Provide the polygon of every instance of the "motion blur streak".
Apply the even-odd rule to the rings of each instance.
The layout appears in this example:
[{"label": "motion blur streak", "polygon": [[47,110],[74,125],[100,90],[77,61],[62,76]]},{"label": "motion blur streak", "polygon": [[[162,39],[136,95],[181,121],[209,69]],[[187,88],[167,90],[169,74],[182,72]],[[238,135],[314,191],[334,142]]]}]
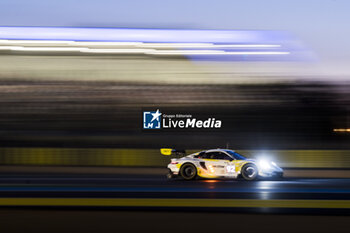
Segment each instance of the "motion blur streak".
[{"label": "motion blur streak", "polygon": [[[318,63],[316,54],[294,36],[285,31],[233,30],[185,30],[86,28],[10,27],[0,27],[0,151],[0,206],[83,207],[154,207],[171,209],[232,207],[265,211],[283,208],[301,211],[325,209],[339,215],[349,210],[350,147],[348,134],[350,105],[350,70],[347,63]],[[173,148],[186,149],[187,153],[218,147],[234,149],[248,157],[270,159],[285,169],[285,180],[243,182],[239,180],[191,181],[170,181],[165,179],[166,166],[170,158],[160,155],[159,148]],[[163,114],[189,114],[199,120],[214,118],[222,121],[222,128],[143,130],[143,112],[157,110]]]},{"label": "motion blur streak", "polygon": [[[53,52],[58,51],[73,51],[87,53],[116,53],[154,55],[183,55],[192,56],[200,55],[200,59],[206,56],[211,59],[218,60],[228,58],[220,58],[221,54],[225,56],[230,55],[234,56],[233,60],[238,61],[247,61],[247,58],[242,56],[249,55],[251,60],[257,60],[261,61],[266,60],[263,56],[270,55],[288,55],[287,59],[277,57],[272,59],[278,60],[281,59],[291,60],[310,59],[310,52],[294,37],[286,32],[278,31],[265,31],[221,30],[181,30],[137,29],[97,28],[60,28],[38,27],[0,27],[0,45],[20,44],[24,46],[35,44],[44,46],[48,44],[56,45],[61,48],[16,47],[3,46],[0,50],[25,51],[49,51]],[[68,46],[90,46],[99,47],[103,46],[103,49],[70,47]],[[108,47],[122,46],[128,48],[122,49],[115,49]],[[171,48],[173,50],[161,50]],[[152,48],[150,49],[139,49],[141,48]],[[187,50],[176,50],[178,48]],[[216,55],[220,57],[212,57]]]},{"label": "motion blur streak", "polygon": [[[169,163],[169,158],[159,155],[159,150],[155,149],[132,149],[98,148],[18,148],[2,147],[0,150],[0,164],[7,165],[57,165],[92,166],[160,166],[164,167]],[[262,155],[279,162],[277,163],[283,167],[302,168],[350,168],[350,160],[348,156],[350,154],[350,150],[239,150],[242,154],[246,154],[256,158]],[[71,139],[66,137],[66,139],[60,138],[68,144]],[[200,149],[187,151],[189,153],[198,151]],[[33,136],[32,139],[40,140]],[[113,137],[117,141],[119,137]],[[136,143],[137,139],[132,140]]]},{"label": "motion blur streak", "polygon": [[0,40],[0,44],[51,44],[79,46],[126,46],[138,47],[153,48],[228,48],[232,47],[241,48],[268,48],[281,47],[281,45],[267,44],[224,44],[202,43],[154,43],[132,42],[98,42],[76,41],[66,41],[44,40]]},{"label": "motion blur streak", "polygon": [[334,132],[350,132],[350,129],[333,129]]},{"label": "motion blur streak", "polygon": [[178,30],[156,29],[129,29],[107,28],[67,28],[61,27],[57,28],[53,27],[0,27],[1,39],[26,40],[51,40],[96,41],[109,41],[122,42],[127,41],[144,42],[187,43],[191,42],[200,43],[225,43],[232,42],[259,43],[263,42],[264,43],[274,41],[288,42],[292,37],[289,33],[285,32],[273,31],[236,30]]},{"label": "motion blur streak", "polygon": [[103,199],[95,198],[23,198],[0,198],[0,206],[88,206],[93,207],[91,206],[128,207],[134,206],[143,207],[217,207],[230,208],[234,207],[255,208],[262,208],[266,207],[273,208],[337,208],[350,209],[350,200],[257,200],[251,199],[247,200],[241,199],[163,199],[141,199],[135,198],[129,199],[125,198],[121,199],[115,198],[105,198]]},{"label": "motion blur streak", "polygon": [[132,53],[141,54],[164,55],[284,55],[291,54],[288,52],[273,52],[265,51],[267,52],[253,51],[228,52],[221,50],[165,50],[143,49],[95,49],[75,47],[31,47],[9,46],[0,46],[0,50],[25,51],[31,51],[38,52],[42,51],[46,52],[48,51],[57,52],[61,51],[70,52],[74,51],[78,52],[95,53],[115,53],[134,54]]}]

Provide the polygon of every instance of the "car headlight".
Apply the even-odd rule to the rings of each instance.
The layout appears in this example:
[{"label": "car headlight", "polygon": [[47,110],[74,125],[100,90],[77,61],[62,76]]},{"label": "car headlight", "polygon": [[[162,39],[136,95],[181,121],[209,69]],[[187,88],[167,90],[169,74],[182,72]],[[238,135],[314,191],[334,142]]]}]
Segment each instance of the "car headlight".
[{"label": "car headlight", "polygon": [[273,167],[278,167],[276,163],[272,161],[261,159],[263,160],[259,160],[258,163],[258,165],[260,169],[265,171],[267,170],[271,170],[275,168]]},{"label": "car headlight", "polygon": [[271,169],[271,166],[269,161],[264,160],[260,160],[258,163],[259,167],[263,170],[267,170]]}]

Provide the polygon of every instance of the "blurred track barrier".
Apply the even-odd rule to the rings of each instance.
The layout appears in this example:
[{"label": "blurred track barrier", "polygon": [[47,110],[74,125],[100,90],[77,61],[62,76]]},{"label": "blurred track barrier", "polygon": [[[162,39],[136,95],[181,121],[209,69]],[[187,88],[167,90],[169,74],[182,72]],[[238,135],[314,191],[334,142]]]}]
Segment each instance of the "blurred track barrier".
[{"label": "blurred track barrier", "polygon": [[168,158],[161,156],[158,150],[128,149],[106,149],[84,148],[0,148],[0,164],[11,165],[53,165],[88,166],[161,166],[167,164]]},{"label": "blurred track barrier", "polygon": [[[159,150],[151,149],[112,149],[90,148],[0,148],[0,165],[44,165],[89,166],[165,166],[169,161],[169,157],[161,155]],[[271,155],[271,158],[283,167],[308,168],[350,168],[350,150],[271,150],[262,152],[265,155]],[[239,150],[239,152],[248,157],[258,157],[261,151],[253,150]],[[199,150],[191,151],[188,152],[188,154]]]},{"label": "blurred track barrier", "polygon": [[276,200],[244,199],[165,199],[143,198],[66,198],[0,198],[0,206],[76,206],[99,207],[202,207],[213,208],[217,207],[222,208],[287,208],[321,208],[350,209],[350,200]]}]

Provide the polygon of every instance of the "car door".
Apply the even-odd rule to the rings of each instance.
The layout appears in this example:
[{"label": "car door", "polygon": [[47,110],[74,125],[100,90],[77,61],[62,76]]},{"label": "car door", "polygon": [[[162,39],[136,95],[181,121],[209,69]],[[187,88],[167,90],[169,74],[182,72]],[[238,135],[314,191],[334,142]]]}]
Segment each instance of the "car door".
[{"label": "car door", "polygon": [[206,152],[202,159],[204,161],[209,173],[213,175],[214,176],[222,177],[223,176],[227,176],[226,167],[226,166],[230,164],[227,164],[228,161],[223,159],[225,154],[219,151],[216,151],[212,152]]},{"label": "car door", "polygon": [[230,177],[235,177],[237,176],[236,165],[236,160],[235,160],[230,156],[223,152],[222,152],[220,156],[221,156],[220,158],[222,161],[224,165],[225,171],[225,176]]}]

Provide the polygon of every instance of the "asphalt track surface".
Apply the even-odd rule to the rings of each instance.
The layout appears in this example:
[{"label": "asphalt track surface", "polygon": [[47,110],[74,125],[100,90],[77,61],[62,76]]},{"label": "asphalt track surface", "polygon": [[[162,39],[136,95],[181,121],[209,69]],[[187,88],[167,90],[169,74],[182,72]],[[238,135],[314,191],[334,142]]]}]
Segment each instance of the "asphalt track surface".
[{"label": "asphalt track surface", "polygon": [[348,232],[349,226],[350,192],[350,179],[334,179],[286,178],[282,180],[262,180],[250,182],[242,180],[204,180],[184,181],[179,179],[167,180],[163,175],[115,174],[11,174],[0,174],[0,220],[1,230],[8,232],[108,232],[116,231],[127,232],[153,231],[158,232],[198,231],[203,232],[233,231],[256,232],[291,232],[299,231],[320,232]]},{"label": "asphalt track surface", "polygon": [[64,207],[100,207],[143,208],[204,209],[226,210],[231,209],[248,209],[258,212],[280,212],[284,209],[288,209],[288,211],[325,209],[329,212],[340,214],[348,213],[350,208],[350,179],[317,179],[287,178],[280,180],[261,180],[255,181],[233,180],[201,180],[185,181],[180,179],[168,180],[163,176],[157,175],[141,175],[111,174],[107,175],[69,174],[50,174],[45,176],[36,174],[1,174],[0,179],[0,206],[36,206],[45,207],[49,206]]},{"label": "asphalt track surface", "polygon": [[285,233],[306,232],[316,232],[320,233],[339,232],[349,233],[349,216],[307,215],[277,214],[250,214],[199,212],[139,211],[119,210],[87,210],[19,209],[2,208],[0,211],[0,219],[1,231],[6,233],[19,232],[48,232],[53,233],[72,232],[76,233],[83,232],[149,232],[252,232],[281,232]]}]

